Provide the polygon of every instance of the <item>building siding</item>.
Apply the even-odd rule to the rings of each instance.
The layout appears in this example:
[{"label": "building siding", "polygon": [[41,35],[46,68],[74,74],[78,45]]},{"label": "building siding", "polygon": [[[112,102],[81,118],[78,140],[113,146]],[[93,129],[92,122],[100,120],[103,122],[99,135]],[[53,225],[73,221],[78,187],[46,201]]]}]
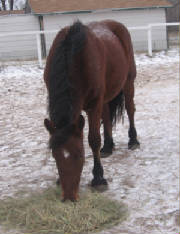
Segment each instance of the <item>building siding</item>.
[{"label": "building siding", "polygon": [[[44,30],[59,30],[66,26],[71,24],[78,19],[85,23],[93,21],[98,21],[106,19],[112,19],[120,22],[124,24],[128,27],[145,26],[151,23],[162,23],[166,22],[165,9],[145,9],[143,10],[110,11],[110,10],[100,12],[98,11],[93,13],[77,14],[68,14],[44,15]],[[0,61],[4,60],[31,59],[37,59],[37,48],[36,39],[35,35],[22,35],[20,36],[0,37]],[[38,16],[28,14],[26,15],[16,15],[0,16],[0,33],[26,31],[39,31],[40,29],[38,18]],[[160,50],[167,49],[167,42],[166,27],[161,27],[159,28],[153,29],[152,35],[153,37],[153,50]],[[147,51],[147,30],[143,30],[139,31],[134,31],[130,32],[131,34],[133,45],[135,51]],[[54,34],[45,34],[45,40],[47,55],[50,47],[55,36],[55,32]]]},{"label": "building siding", "polygon": [[[7,60],[12,59],[10,60],[23,59],[32,59],[37,58],[36,39],[35,35],[16,35],[18,36],[0,37],[0,60]],[[0,16],[0,34],[12,32],[37,31],[39,31],[39,27],[38,18],[32,15],[11,15],[9,16]]]},{"label": "building siding", "polygon": [[[62,15],[48,15],[44,16],[44,26],[45,30],[55,30],[55,29],[59,30],[64,27],[71,24],[78,19],[85,23],[93,21],[98,21],[106,19],[112,19],[120,22],[126,25],[127,27],[146,26],[151,23],[165,23],[166,19],[165,10],[163,9],[147,9],[143,10],[128,10],[124,11],[102,12],[82,14]],[[136,51],[147,51],[147,29],[142,31],[134,31],[130,32],[132,39],[135,52]],[[153,30],[153,50],[158,50],[167,49],[166,28],[159,27],[158,30]],[[48,51],[56,34],[48,34],[45,36],[47,49]]]}]

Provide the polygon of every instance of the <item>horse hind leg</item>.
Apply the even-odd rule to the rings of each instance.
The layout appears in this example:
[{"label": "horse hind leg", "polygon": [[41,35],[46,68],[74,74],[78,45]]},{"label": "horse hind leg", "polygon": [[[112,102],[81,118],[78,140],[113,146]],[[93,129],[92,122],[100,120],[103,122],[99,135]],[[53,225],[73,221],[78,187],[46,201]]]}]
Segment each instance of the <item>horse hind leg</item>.
[{"label": "horse hind leg", "polygon": [[112,123],[110,114],[109,105],[107,104],[105,104],[103,108],[102,118],[103,122],[104,134],[104,143],[103,147],[100,152],[101,152],[101,157],[103,158],[107,157],[112,154],[113,148],[114,148],[114,144],[112,136]]},{"label": "horse hind leg", "polygon": [[135,106],[134,101],[134,79],[130,77],[129,76],[126,82],[125,86],[123,90],[125,98],[125,106],[127,113],[129,121],[129,128],[128,135],[129,137],[128,148],[132,150],[136,149],[140,147],[140,144],[138,140],[137,139],[137,134],[134,121]]}]

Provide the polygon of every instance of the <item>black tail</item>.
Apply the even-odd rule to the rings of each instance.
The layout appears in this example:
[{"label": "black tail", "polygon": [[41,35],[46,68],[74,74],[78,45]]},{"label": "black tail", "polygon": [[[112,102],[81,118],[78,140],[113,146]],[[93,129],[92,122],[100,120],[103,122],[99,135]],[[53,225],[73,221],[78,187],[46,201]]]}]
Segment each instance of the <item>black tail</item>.
[{"label": "black tail", "polygon": [[73,112],[72,99],[73,99],[72,95],[73,85],[69,78],[71,74],[70,73],[74,61],[75,55],[81,51],[84,47],[86,40],[86,27],[81,22],[77,21],[70,27],[65,37],[65,39],[60,41],[53,44],[54,48],[54,52],[51,56],[51,64],[49,64],[50,68],[49,81],[49,110],[50,118],[54,124],[57,128],[61,128],[71,124],[73,117]]},{"label": "black tail", "polygon": [[125,100],[123,91],[121,91],[113,100],[109,102],[110,116],[112,124],[115,125],[117,121],[119,121],[121,118],[123,123],[124,119],[124,115],[125,105]]}]

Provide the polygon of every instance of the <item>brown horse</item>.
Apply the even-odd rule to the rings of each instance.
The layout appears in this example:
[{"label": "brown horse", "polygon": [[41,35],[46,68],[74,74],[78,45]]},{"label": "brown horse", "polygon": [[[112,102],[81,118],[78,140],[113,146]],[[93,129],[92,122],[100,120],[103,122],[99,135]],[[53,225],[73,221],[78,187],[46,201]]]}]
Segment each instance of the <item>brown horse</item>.
[{"label": "brown horse", "polygon": [[63,29],[57,34],[49,53],[44,74],[44,79],[47,86],[49,97],[49,110],[50,120],[45,119],[44,124],[50,134],[50,146],[54,158],[55,158],[63,193],[63,200],[69,199],[73,201],[77,200],[80,178],[83,167],[84,159],[83,135],[84,119],[81,113],[83,109],[86,112],[88,117],[89,129],[88,140],[93,153],[94,162],[92,186],[102,185],[107,183],[103,176],[103,168],[100,159],[100,148],[101,144],[100,127],[101,119],[103,120],[104,128],[104,146],[101,151],[108,154],[112,153],[113,146],[112,131],[112,126],[123,112],[124,106],[124,100],[130,124],[129,131],[129,141],[128,145],[131,150],[139,147],[134,121],[134,114],[135,110],[133,98],[134,98],[134,80],[136,76],[136,68],[134,60],[133,50],[130,36],[126,27],[119,23],[109,20],[100,22],[95,22],[85,25],[78,21],[71,26]]}]

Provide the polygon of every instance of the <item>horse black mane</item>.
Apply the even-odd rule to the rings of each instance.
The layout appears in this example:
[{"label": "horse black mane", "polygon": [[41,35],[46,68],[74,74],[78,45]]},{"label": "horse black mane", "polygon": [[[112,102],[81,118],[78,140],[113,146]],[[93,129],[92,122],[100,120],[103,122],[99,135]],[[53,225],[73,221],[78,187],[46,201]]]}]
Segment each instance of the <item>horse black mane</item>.
[{"label": "horse black mane", "polygon": [[80,52],[83,48],[85,44],[86,40],[86,27],[80,21],[76,21],[73,25],[69,27],[67,34],[65,36],[64,40],[60,41],[58,45],[56,45],[55,52],[52,56],[50,67],[49,82],[49,112],[50,118],[56,127],[57,129],[61,129],[71,124],[73,116],[73,108],[72,103],[73,97],[72,95],[73,85],[69,78],[71,74],[71,69],[73,65],[73,60],[74,56]]}]

